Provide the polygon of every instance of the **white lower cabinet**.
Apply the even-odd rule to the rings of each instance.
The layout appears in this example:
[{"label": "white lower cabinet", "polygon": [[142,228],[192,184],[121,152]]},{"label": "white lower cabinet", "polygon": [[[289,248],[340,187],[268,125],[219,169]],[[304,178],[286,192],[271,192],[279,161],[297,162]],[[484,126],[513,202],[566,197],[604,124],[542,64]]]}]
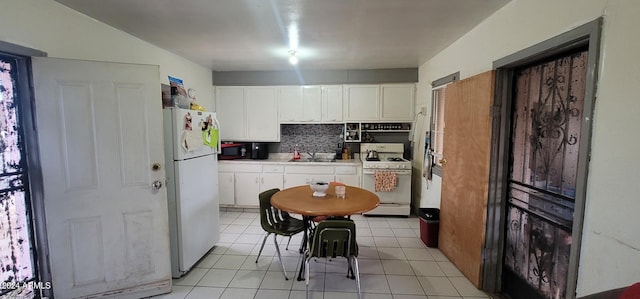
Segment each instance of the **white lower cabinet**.
[{"label": "white lower cabinet", "polygon": [[361,185],[361,176],[359,175],[336,175],[335,181],[343,183],[350,186],[360,187]]},{"label": "white lower cabinet", "polygon": [[282,189],[302,185],[307,185],[311,180],[336,181],[353,186],[361,186],[361,167],[353,165],[332,166],[328,165],[294,165],[250,163],[237,164],[229,163],[219,164],[220,204],[224,206],[251,207],[259,207],[258,195],[262,192],[274,188]]},{"label": "white lower cabinet", "polygon": [[301,185],[305,185],[309,184],[312,180],[328,181],[329,182],[334,180],[334,175],[320,174],[287,174],[285,177],[285,181],[284,188],[288,188]]},{"label": "white lower cabinet", "polygon": [[333,181],[335,177],[335,166],[326,166],[322,165],[318,166],[304,165],[292,165],[285,167],[285,188],[288,188],[301,185],[305,185],[314,180]]},{"label": "white lower cabinet", "polygon": [[259,207],[259,202],[258,195],[262,192],[274,188],[282,189],[284,180],[283,172],[284,166],[278,165],[246,164],[248,163],[238,164],[224,163],[219,165],[220,204],[224,206],[253,207]]},{"label": "white lower cabinet", "polygon": [[236,205],[243,206],[259,206],[259,199],[258,197],[261,192],[274,188],[283,189],[283,174],[267,173],[236,173],[235,182]]},{"label": "white lower cabinet", "polygon": [[258,196],[260,189],[260,173],[235,173],[235,190],[236,200],[235,204],[242,206],[255,206],[259,205]]},{"label": "white lower cabinet", "polygon": [[284,166],[280,165],[266,165],[262,167],[262,171],[260,179],[260,192],[275,188],[283,189],[284,185],[284,176],[283,174]]},{"label": "white lower cabinet", "polygon": [[347,185],[359,187],[361,186],[361,168],[354,166],[336,166],[335,174],[336,173],[335,181],[341,182]]},{"label": "white lower cabinet", "polygon": [[219,172],[218,176],[219,178],[219,205],[235,205],[235,193],[234,172]]}]

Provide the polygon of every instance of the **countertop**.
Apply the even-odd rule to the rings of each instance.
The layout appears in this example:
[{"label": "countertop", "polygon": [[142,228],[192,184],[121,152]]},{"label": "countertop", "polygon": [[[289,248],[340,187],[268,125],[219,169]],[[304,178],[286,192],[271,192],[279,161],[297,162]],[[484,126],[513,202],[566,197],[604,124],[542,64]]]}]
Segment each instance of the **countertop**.
[{"label": "countertop", "polygon": [[[289,162],[292,158],[292,154],[288,153],[278,153],[276,154],[269,154],[269,159],[246,159],[224,160],[219,160],[219,163],[228,164],[268,164],[291,165],[302,165],[300,166],[309,165],[318,165],[339,166],[343,166],[352,165],[359,166],[362,164],[358,155],[355,159],[342,160],[338,159],[333,162],[306,162],[308,161],[300,162]],[[319,157],[324,159],[328,159],[328,157],[321,153],[318,153]],[[303,155],[303,160],[307,158],[306,155]]]}]

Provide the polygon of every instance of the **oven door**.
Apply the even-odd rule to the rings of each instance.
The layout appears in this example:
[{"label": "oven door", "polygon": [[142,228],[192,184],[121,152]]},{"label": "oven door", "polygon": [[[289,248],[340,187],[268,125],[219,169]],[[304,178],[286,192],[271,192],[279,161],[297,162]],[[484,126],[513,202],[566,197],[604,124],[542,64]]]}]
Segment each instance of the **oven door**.
[{"label": "oven door", "polygon": [[381,205],[384,204],[411,204],[411,170],[399,170],[395,171],[398,177],[397,187],[394,191],[384,192],[375,192],[375,179],[374,175],[376,170],[370,169],[363,169],[363,175],[362,188],[375,193],[379,197]]}]

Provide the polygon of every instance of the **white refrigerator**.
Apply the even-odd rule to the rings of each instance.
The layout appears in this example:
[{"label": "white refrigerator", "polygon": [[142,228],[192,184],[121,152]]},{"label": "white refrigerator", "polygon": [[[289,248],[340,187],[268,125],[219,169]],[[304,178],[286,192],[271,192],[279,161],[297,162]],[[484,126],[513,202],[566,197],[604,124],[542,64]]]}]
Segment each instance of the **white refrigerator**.
[{"label": "white refrigerator", "polygon": [[174,278],[182,276],[217,243],[220,237],[219,224],[219,195],[217,161],[217,154],[220,147],[218,125],[215,113],[176,108],[163,108],[167,185],[167,193],[169,213],[169,226],[172,272]]}]

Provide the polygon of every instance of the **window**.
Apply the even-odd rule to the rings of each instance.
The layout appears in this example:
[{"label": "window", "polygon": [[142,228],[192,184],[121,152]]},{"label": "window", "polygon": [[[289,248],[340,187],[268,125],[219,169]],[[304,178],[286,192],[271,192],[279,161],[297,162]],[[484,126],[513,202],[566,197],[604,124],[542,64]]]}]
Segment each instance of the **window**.
[{"label": "window", "polygon": [[458,80],[459,76],[459,72],[458,72],[432,82],[432,102],[431,125],[430,129],[431,131],[431,136],[430,157],[434,167],[433,169],[435,174],[440,174],[442,165],[441,165],[440,161],[443,157],[443,151],[445,128],[445,121],[444,114],[446,102],[446,96],[445,91],[448,84]]},{"label": "window", "polygon": [[444,121],[445,87],[440,87],[432,90],[432,121],[431,125],[432,137],[432,152],[434,159],[434,165],[441,166],[440,159],[441,161],[443,153]]}]

